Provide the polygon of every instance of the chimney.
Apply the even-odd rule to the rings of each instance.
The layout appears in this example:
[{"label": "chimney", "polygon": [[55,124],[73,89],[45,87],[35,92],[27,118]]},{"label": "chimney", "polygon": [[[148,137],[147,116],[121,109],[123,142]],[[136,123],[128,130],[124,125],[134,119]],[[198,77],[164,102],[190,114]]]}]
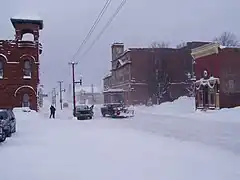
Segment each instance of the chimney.
[{"label": "chimney", "polygon": [[111,47],[112,53],[112,59],[113,61],[117,59],[119,55],[121,55],[124,51],[124,44],[122,43],[113,43]]}]

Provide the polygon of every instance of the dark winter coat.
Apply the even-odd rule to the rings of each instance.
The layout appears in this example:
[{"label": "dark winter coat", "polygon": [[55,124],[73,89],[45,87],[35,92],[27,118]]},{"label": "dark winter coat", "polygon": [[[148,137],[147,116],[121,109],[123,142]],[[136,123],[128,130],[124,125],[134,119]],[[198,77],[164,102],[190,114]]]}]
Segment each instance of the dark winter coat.
[{"label": "dark winter coat", "polygon": [[51,106],[50,109],[51,113],[55,113],[56,110],[54,106]]}]

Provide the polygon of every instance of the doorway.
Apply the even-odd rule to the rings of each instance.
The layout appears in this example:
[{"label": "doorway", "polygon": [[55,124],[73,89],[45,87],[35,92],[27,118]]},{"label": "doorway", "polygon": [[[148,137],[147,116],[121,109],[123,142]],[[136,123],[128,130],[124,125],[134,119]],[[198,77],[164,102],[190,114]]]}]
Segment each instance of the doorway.
[{"label": "doorway", "polygon": [[[196,103],[196,109],[219,109],[219,90],[220,84],[216,77],[216,80],[208,80],[196,82],[196,93],[195,97]],[[199,83],[200,82],[202,83]]]},{"label": "doorway", "polygon": [[25,93],[23,96],[22,101],[22,107],[30,107],[30,99],[29,95]]}]

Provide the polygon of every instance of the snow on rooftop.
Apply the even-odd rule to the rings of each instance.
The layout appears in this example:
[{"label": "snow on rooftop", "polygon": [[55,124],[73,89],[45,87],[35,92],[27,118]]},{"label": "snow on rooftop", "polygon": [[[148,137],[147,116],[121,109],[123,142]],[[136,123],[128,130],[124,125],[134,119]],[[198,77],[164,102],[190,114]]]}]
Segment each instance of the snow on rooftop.
[{"label": "snow on rooftop", "polygon": [[20,15],[13,16],[12,19],[16,19],[29,20],[43,20],[39,17],[41,16],[35,15],[30,15],[18,14]]},{"label": "snow on rooftop", "polygon": [[120,42],[117,42],[113,43],[113,45],[123,45],[125,44]]},{"label": "snow on rooftop", "polygon": [[113,74],[109,73],[105,75],[104,78],[107,78],[113,76],[111,75]]},{"label": "snow on rooftop", "polygon": [[226,46],[220,45],[219,47],[220,49],[231,48],[240,48],[240,46]]},{"label": "snow on rooftop", "polygon": [[221,48],[219,49],[223,49],[227,47],[227,46],[220,45],[219,47]]}]

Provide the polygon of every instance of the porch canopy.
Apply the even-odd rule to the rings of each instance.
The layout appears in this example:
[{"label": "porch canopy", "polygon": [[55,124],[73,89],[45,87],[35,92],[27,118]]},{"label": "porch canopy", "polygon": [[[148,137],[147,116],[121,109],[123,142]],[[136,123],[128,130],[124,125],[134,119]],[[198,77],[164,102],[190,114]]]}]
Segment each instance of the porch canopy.
[{"label": "porch canopy", "polygon": [[207,79],[201,78],[201,79],[196,81],[195,84],[196,89],[198,90],[203,86],[207,86],[212,89],[214,88],[217,83],[219,85],[220,84],[220,80],[219,78],[211,77]]}]

